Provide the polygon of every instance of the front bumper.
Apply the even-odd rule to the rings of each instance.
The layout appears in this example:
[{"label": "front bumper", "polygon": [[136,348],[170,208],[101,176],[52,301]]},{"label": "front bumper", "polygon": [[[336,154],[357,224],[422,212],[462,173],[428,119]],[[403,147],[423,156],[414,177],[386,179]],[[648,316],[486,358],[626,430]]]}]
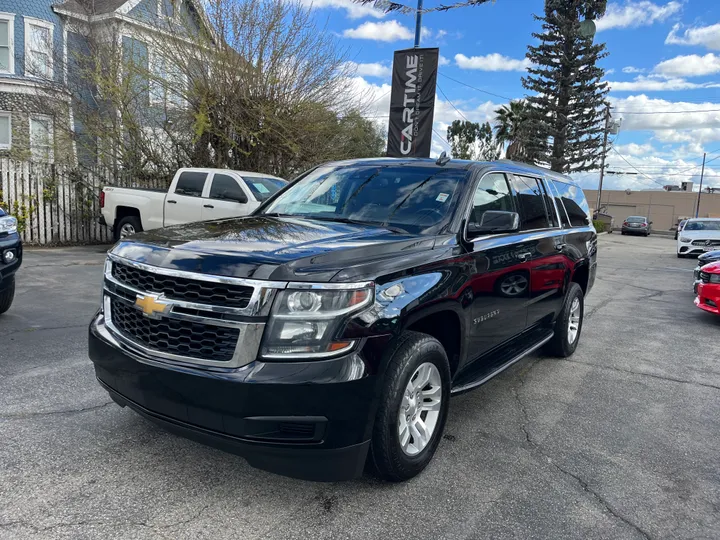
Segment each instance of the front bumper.
[{"label": "front bumper", "polygon": [[713,284],[700,282],[697,287],[697,296],[694,302],[696,306],[705,311],[716,314],[720,314],[720,284]]},{"label": "front bumper", "polygon": [[694,245],[690,242],[682,243],[678,241],[677,253],[685,255],[700,255],[709,251],[714,251],[718,250],[718,246],[710,246]]},{"label": "front bumper", "polygon": [[[0,237],[0,290],[3,290],[10,282],[12,277],[17,271],[20,268],[23,254],[22,249],[22,243],[17,233],[12,233]],[[15,254],[15,260],[9,264],[4,264],[3,259],[4,253],[9,250],[13,250]]]},{"label": "front bumper", "polygon": [[141,356],[117,341],[105,326],[103,314],[99,313],[92,321],[89,332],[89,353],[100,383],[117,403],[130,408],[172,432],[244,457],[251,466],[291,477],[319,481],[349,480],[361,476],[369,446],[376,406],[377,375],[369,375],[358,353],[332,360],[303,362],[253,362],[238,369],[200,368],[162,362]]}]

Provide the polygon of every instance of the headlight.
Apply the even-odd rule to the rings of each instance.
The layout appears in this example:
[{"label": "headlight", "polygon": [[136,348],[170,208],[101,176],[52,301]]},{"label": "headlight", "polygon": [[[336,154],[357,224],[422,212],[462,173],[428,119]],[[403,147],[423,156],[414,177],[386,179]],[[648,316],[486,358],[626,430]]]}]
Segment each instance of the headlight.
[{"label": "headlight", "polygon": [[0,233],[13,233],[17,231],[17,223],[18,223],[16,218],[11,216],[4,216],[0,218]]},{"label": "headlight", "polygon": [[720,283],[720,274],[710,274],[710,278],[709,282],[712,283]]},{"label": "headlight", "polygon": [[691,238],[685,237],[681,237],[679,238],[680,242],[685,243],[691,242]]},{"label": "headlight", "polygon": [[372,303],[374,287],[368,286],[354,289],[287,289],[279,292],[274,302],[269,321],[264,334],[261,355],[266,358],[321,358],[343,353],[352,348],[355,342],[351,340],[339,340],[338,334],[350,315],[356,313]]}]

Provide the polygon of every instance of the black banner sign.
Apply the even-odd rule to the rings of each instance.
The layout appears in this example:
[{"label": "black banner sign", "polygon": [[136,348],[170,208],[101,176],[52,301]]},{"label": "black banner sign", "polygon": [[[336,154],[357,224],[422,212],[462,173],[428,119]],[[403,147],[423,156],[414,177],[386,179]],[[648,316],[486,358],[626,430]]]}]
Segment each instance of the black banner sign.
[{"label": "black banner sign", "polygon": [[438,48],[415,48],[394,52],[387,153],[389,157],[429,157],[431,145],[435,95],[439,52]]}]

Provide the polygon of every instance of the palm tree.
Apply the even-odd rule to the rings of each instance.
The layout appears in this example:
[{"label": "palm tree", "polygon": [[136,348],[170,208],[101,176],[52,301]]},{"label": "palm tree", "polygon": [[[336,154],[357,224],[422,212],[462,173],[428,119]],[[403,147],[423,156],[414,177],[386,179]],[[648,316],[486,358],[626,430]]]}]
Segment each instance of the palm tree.
[{"label": "palm tree", "polygon": [[506,152],[507,159],[522,159],[526,158],[523,144],[525,137],[523,131],[526,128],[528,107],[524,100],[510,101],[509,105],[503,105],[495,111],[496,116],[495,129],[497,142],[501,144],[509,143]]}]

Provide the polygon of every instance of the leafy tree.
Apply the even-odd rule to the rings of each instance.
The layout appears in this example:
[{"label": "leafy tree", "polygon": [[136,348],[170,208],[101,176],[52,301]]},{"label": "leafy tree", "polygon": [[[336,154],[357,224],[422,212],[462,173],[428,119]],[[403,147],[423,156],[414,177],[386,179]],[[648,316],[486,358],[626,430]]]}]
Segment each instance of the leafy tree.
[{"label": "leafy tree", "polygon": [[580,35],[580,19],[596,19],[606,11],[606,0],[545,0],[544,17],[536,17],[542,24],[543,32],[532,35],[541,42],[537,45],[530,45],[526,56],[533,64],[528,70],[528,75],[522,79],[523,87],[535,93],[528,96],[528,132],[531,136],[526,145],[526,151],[534,160],[548,163],[552,170],[560,172],[580,172],[598,168],[602,152],[603,110],[606,105],[607,83],[601,82],[604,72],[596,63],[607,55],[605,44],[594,44],[591,38]]},{"label": "leafy tree", "polygon": [[487,121],[483,124],[467,121],[454,120],[451,125],[447,128],[447,139],[451,146],[451,150],[453,157],[457,159],[478,160],[496,160],[499,156],[498,146],[494,140],[491,126]]},{"label": "leafy tree", "polygon": [[501,145],[507,144],[506,154],[506,158],[521,161],[530,162],[534,161],[527,151],[528,142],[531,138],[528,128],[528,108],[527,103],[523,100],[513,100],[508,105],[504,105],[495,110],[496,119],[495,126],[495,136],[498,144]]}]

